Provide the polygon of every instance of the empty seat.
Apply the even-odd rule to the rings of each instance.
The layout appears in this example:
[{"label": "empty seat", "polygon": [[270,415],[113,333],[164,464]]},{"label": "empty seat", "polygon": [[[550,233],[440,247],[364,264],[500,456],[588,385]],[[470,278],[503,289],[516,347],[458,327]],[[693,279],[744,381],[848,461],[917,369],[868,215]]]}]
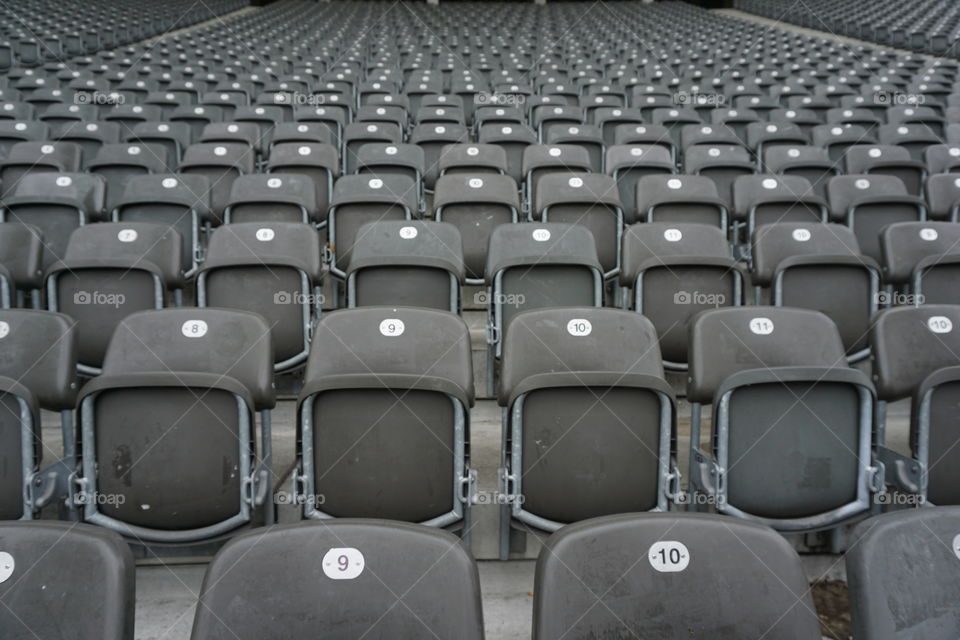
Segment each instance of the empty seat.
[{"label": "empty seat", "polygon": [[[132,554],[121,538],[115,534],[98,528],[74,523],[47,522],[13,523],[0,523],[0,550],[4,557],[4,580],[0,585],[0,593],[4,606],[0,612],[0,629],[7,640],[23,640],[41,638],[86,637],[107,640],[128,640],[134,637],[135,567]],[[96,589],[77,588],[84,583],[96,585]],[[63,629],[65,620],[71,620],[69,633]]]},{"label": "empty seat", "polygon": [[691,147],[685,151],[683,164],[685,173],[705,176],[715,181],[720,198],[729,204],[733,204],[733,187],[738,178],[754,174],[756,163],[751,159],[747,150],[743,147],[730,145],[703,145]]},{"label": "empty seat", "polygon": [[[445,532],[397,522],[346,519],[319,523],[304,523],[253,532],[236,538],[219,552],[207,569],[192,636],[196,640],[257,640],[276,634],[286,636],[362,637],[377,640],[435,635],[444,639],[483,640],[483,621],[477,564],[455,537]],[[264,592],[283,594],[285,615],[280,621],[271,615],[272,607],[263,597]],[[400,607],[396,597],[403,593]]]},{"label": "empty seat", "polygon": [[949,174],[928,175],[925,187],[926,199],[929,207],[928,214],[931,219],[957,222],[960,217],[958,213],[960,209],[960,176]]},{"label": "empty seat", "polygon": [[718,227],[725,232],[728,225],[728,208],[726,203],[719,198],[715,183],[709,177],[690,175],[649,175],[641,178],[636,185],[636,222],[658,222],[707,224]]},{"label": "empty seat", "polygon": [[463,253],[460,232],[452,223],[412,221],[384,221],[367,223],[358,230],[351,258],[346,271],[347,303],[349,307],[376,306],[402,306],[438,309],[459,313],[461,302],[460,288],[464,279]]},{"label": "empty seat", "polygon": [[444,149],[451,144],[466,143],[469,139],[468,131],[464,125],[458,124],[422,124],[416,126],[410,134],[410,143],[419,146],[424,151],[424,162],[426,169],[424,173],[424,186],[427,191],[433,191],[436,181],[439,176],[439,160]]},{"label": "empty seat", "polygon": [[752,236],[752,279],[757,288],[756,303],[761,304],[761,288],[769,290],[769,303],[778,306],[805,308],[822,312],[836,324],[851,363],[864,358],[870,353],[867,338],[871,317],[884,300],[879,291],[881,275],[879,265],[869,257],[861,255],[855,234],[847,226],[832,224],[783,222],[764,226],[755,230]]},{"label": "empty seat", "polygon": [[[328,208],[333,191],[333,184],[339,173],[339,160],[337,150],[333,145],[309,143],[284,143],[275,144],[271,149],[266,168],[267,173],[299,174],[311,179],[316,189],[316,202],[322,217]],[[322,227],[327,222],[323,219],[316,223]]]},{"label": "empty seat", "polygon": [[47,305],[50,310],[66,314],[76,321],[79,339],[78,368],[84,374],[98,374],[112,332],[126,316],[138,311],[166,307],[169,292],[183,287],[181,251],[182,243],[177,231],[167,226],[148,223],[102,223],[80,227],[71,233],[64,256],[46,270]]},{"label": "empty seat", "polygon": [[911,195],[921,195],[927,168],[923,162],[912,160],[908,149],[891,145],[853,145],[846,152],[845,156],[847,173],[854,174],[875,174],[892,175],[900,178]]},{"label": "empty seat", "polygon": [[186,175],[198,175],[206,177],[209,182],[209,201],[212,214],[212,223],[219,224],[222,220],[222,213],[229,200],[233,183],[239,176],[254,173],[255,155],[251,148],[239,143],[228,143],[226,144],[194,144],[186,149],[183,159],[176,169],[178,173]]},{"label": "empty seat", "polygon": [[305,518],[347,517],[384,518],[469,530],[469,409],[473,403],[473,376],[469,331],[461,318],[446,311],[403,307],[364,307],[330,312],[318,323],[298,403],[298,488]]},{"label": "empty seat", "polygon": [[955,285],[960,266],[960,226],[953,222],[907,222],[890,224],[882,229],[880,244],[885,281],[899,289],[897,293],[890,294],[893,303],[928,304],[960,304],[960,294]]},{"label": "empty seat", "polygon": [[[886,481],[900,490],[919,496],[921,501],[937,505],[960,505],[960,448],[956,425],[957,409],[956,397],[960,375],[960,360],[957,356],[959,346],[960,306],[931,304],[919,306],[903,306],[881,311],[875,318],[870,335],[874,358],[873,363],[878,396],[883,402],[878,412],[878,454],[886,469]],[[911,398],[909,453],[905,454],[884,446],[886,403]]]},{"label": "empty seat", "polygon": [[537,188],[537,183],[543,176],[555,173],[562,173],[581,172],[585,174],[591,172],[591,166],[588,153],[580,147],[573,145],[531,145],[524,149],[523,154],[524,198],[527,207],[531,207]]},{"label": "empty seat", "polygon": [[28,121],[0,120],[0,157],[6,157],[14,144],[21,142],[47,140],[49,137],[49,128],[46,124],[36,121]]},{"label": "empty seat", "polygon": [[956,635],[960,608],[954,595],[960,588],[960,577],[954,569],[960,552],[960,508],[910,509],[875,517],[863,522],[853,531],[850,551],[845,556],[849,588],[853,630],[856,637],[865,640],[905,640],[919,635],[930,640],[948,640]]},{"label": "empty seat", "polygon": [[319,315],[322,299],[319,290],[322,278],[321,248],[318,234],[312,226],[300,223],[278,222],[249,222],[225,225],[212,233],[205,260],[200,266],[197,278],[197,306],[238,309],[259,314],[268,321],[272,335],[275,371],[281,372],[296,368],[307,359],[312,328]]},{"label": "empty seat", "polygon": [[[859,144],[872,144],[878,142],[860,125],[849,125],[825,124],[814,127],[811,134],[813,145],[826,149],[832,161],[839,162],[849,147]],[[882,141],[886,144],[892,144]]]},{"label": "empty seat", "polygon": [[[532,310],[515,316],[505,337],[498,402],[503,409],[505,442],[502,457],[501,485],[505,486],[510,519],[514,528],[553,531],[569,523],[607,514],[667,509],[679,487],[675,459],[675,401],[671,387],[665,382],[654,326],[641,315],[618,310],[583,307]],[[507,549],[501,547],[501,558],[506,559]]]},{"label": "empty seat", "polygon": [[[184,308],[147,311],[126,317],[116,329],[104,359],[102,372],[80,390],[80,439],[84,456],[77,476],[84,494],[83,519],[143,542],[189,543],[217,536],[247,524],[270,495],[270,410],[274,405],[271,328],[260,315],[235,310]],[[260,411],[261,448],[256,445],[256,411]],[[94,499],[98,494],[115,496],[110,502]],[[269,524],[273,504],[264,513]]]},{"label": "empty seat", "polygon": [[631,225],[625,231],[623,238],[623,266],[620,276],[620,285],[625,288],[623,306],[646,316],[656,328],[665,366],[675,370],[686,370],[689,323],[698,312],[706,309],[743,304],[747,285],[745,269],[731,257],[725,232],[716,227],[694,223],[654,222]]},{"label": "empty seat", "polygon": [[402,132],[397,124],[383,123],[371,123],[355,122],[346,126],[343,136],[342,155],[342,173],[346,175],[355,173],[357,153],[362,145],[370,143],[393,144],[400,144],[403,140]]},{"label": "empty seat", "polygon": [[39,230],[29,225],[12,222],[0,224],[0,307],[23,306],[22,294],[29,291],[36,293],[42,286],[43,271],[42,267],[43,241]]},{"label": "empty seat", "polygon": [[879,128],[879,140],[881,144],[902,146],[908,150],[912,159],[918,161],[923,161],[925,150],[930,146],[944,143],[941,138],[925,124],[887,124]]},{"label": "empty seat", "polygon": [[[691,323],[688,397],[692,405],[690,483],[692,505],[714,504],[719,512],[766,523],[781,531],[806,531],[831,527],[869,509],[878,474],[871,458],[874,394],[870,381],[861,371],[846,366],[845,348],[834,323],[820,312],[792,308],[755,306],[704,311]],[[708,451],[701,449],[701,408],[712,403],[712,432]]]},{"label": "empty seat", "polygon": [[785,222],[828,222],[829,212],[826,201],[814,194],[810,183],[800,176],[762,175],[742,176],[736,180],[733,190],[734,197],[735,229],[744,229],[745,235],[734,234],[736,241],[748,241],[755,229],[764,225]]},{"label": "empty seat", "polygon": [[166,172],[167,162],[165,157],[158,156],[154,150],[139,144],[122,143],[124,144],[106,144],[101,147],[91,161],[87,163],[87,171],[103,177],[107,185],[106,196],[106,210],[111,212],[120,200],[129,181],[136,176]]},{"label": "empty seat", "polygon": [[785,640],[818,640],[821,636],[805,571],[797,554],[779,534],[766,527],[715,516],[671,513],[615,515],[571,525],[551,536],[538,560],[534,590],[533,639],[544,640],[562,637],[652,637],[677,639],[699,634],[718,640],[737,640],[750,637],[767,637]]},{"label": "empty seat", "polygon": [[765,166],[767,171],[776,174],[802,177],[808,180],[812,187],[815,194],[822,198],[826,198],[826,188],[830,178],[841,173],[838,161],[832,160],[827,150],[818,147],[806,146],[787,146],[785,147],[774,147],[767,150],[765,158]]},{"label": "empty seat", "polygon": [[623,204],[625,222],[632,223],[644,217],[644,212],[640,212],[636,207],[637,187],[640,180],[646,176],[670,174],[676,173],[676,169],[668,151],[660,145],[615,145],[607,149],[605,164],[607,173],[616,179],[620,200]]},{"label": "empty seat", "polygon": [[356,173],[361,174],[367,174],[373,177],[382,177],[386,175],[393,175],[404,176],[414,181],[418,202],[423,202],[424,175],[427,168],[423,149],[413,144],[392,144],[370,143],[364,145],[358,150],[356,160]]},{"label": "empty seat", "polygon": [[135,125],[124,137],[124,142],[141,144],[153,150],[156,155],[167,159],[167,171],[174,171],[182,158],[184,152],[191,142],[191,132],[188,124],[180,122],[143,122]]},{"label": "empty seat", "polygon": [[551,128],[545,140],[546,144],[555,145],[563,144],[579,146],[588,152],[592,172],[600,173],[604,171],[605,146],[600,129],[592,125],[577,125]]},{"label": "empty seat", "polygon": [[4,195],[14,193],[19,181],[28,174],[48,172],[59,173],[80,171],[82,150],[78,145],[72,143],[52,142],[22,142],[13,145],[7,155],[0,162],[0,179]]},{"label": "empty seat", "polygon": [[444,148],[439,161],[439,176],[463,174],[480,175],[490,174],[499,175],[508,173],[507,155],[504,149],[498,145],[492,144],[454,144]]},{"label": "empty seat", "polygon": [[524,180],[523,159],[527,147],[537,144],[536,134],[527,126],[520,124],[496,124],[492,123],[480,127],[478,135],[478,143],[500,146],[506,155],[507,159],[507,174],[518,184],[522,184]]},{"label": "empty seat", "polygon": [[257,174],[240,176],[233,184],[230,196],[223,213],[223,220],[227,223],[258,222],[278,222],[313,223],[321,219],[326,210],[321,212],[316,203],[316,189],[312,180],[302,175],[278,173],[274,174]]}]

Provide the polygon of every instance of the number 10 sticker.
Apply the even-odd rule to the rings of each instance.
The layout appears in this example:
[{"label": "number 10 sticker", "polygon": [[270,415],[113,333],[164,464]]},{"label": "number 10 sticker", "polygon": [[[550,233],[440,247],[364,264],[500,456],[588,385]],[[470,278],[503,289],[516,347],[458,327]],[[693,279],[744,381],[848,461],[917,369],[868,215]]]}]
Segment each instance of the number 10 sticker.
[{"label": "number 10 sticker", "polygon": [[682,542],[676,541],[659,541],[650,546],[648,553],[648,559],[651,565],[656,571],[665,573],[674,572],[680,572],[686,569],[690,560],[690,554],[687,548]]},{"label": "number 10 sticker", "polygon": [[364,555],[357,548],[331,548],[325,555],[323,559],[323,570],[326,576],[335,580],[351,580],[357,578],[363,571],[365,564]]}]

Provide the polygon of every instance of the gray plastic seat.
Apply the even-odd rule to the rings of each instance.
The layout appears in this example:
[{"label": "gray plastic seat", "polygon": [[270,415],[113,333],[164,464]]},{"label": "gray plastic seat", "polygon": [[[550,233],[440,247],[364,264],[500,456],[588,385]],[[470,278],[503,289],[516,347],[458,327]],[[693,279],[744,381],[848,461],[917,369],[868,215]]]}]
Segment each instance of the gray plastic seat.
[{"label": "gray plastic seat", "polygon": [[182,158],[184,152],[191,142],[191,132],[188,124],[181,122],[171,122],[155,121],[136,124],[124,137],[124,142],[140,144],[153,150],[159,157],[167,159],[167,171],[174,171]]},{"label": "gray plastic seat", "polygon": [[921,195],[927,171],[924,163],[912,159],[908,150],[902,147],[891,145],[853,145],[846,150],[845,157],[847,173],[852,174],[873,174],[892,175],[900,178],[911,195]]},{"label": "gray plastic seat", "polygon": [[71,234],[64,257],[47,268],[45,283],[48,310],[64,313],[76,321],[79,340],[78,369],[86,375],[98,374],[112,332],[123,318],[138,311],[165,307],[172,296],[167,293],[183,287],[181,250],[182,242],[177,231],[164,225],[125,222],[88,225],[78,228]]},{"label": "gray plastic seat", "polygon": [[654,223],[637,223],[626,229],[623,238],[623,266],[620,276],[620,285],[625,288],[624,307],[645,315],[656,328],[665,366],[674,370],[686,370],[688,325],[692,318],[702,310],[743,304],[746,290],[749,286],[744,268],[732,258],[725,233],[716,227],[694,223]]},{"label": "gray plastic seat", "polygon": [[19,292],[35,291],[41,287],[43,274],[42,263],[42,236],[39,230],[29,225],[12,222],[0,224],[0,307],[22,306]]},{"label": "gray plastic seat", "polygon": [[371,143],[390,144],[399,144],[403,142],[403,136],[400,128],[397,124],[380,122],[373,123],[367,122],[355,122],[346,126],[344,130],[342,148],[343,152],[342,161],[342,174],[347,175],[355,173],[357,165],[356,160],[358,151],[362,145]]},{"label": "gray plastic seat", "polygon": [[2,221],[31,225],[39,231],[43,240],[42,266],[46,268],[65,255],[68,240],[72,231],[86,224],[90,220],[100,216],[105,204],[105,183],[102,177],[80,173],[59,174],[51,172],[26,174],[19,182],[13,194],[3,198]]},{"label": "gray plastic seat", "polygon": [[318,318],[323,301],[319,289],[322,279],[321,247],[318,234],[312,226],[301,223],[277,222],[246,222],[226,225],[213,231],[205,260],[200,266],[197,277],[197,306],[236,309],[260,314],[271,327],[275,371],[284,372],[300,366],[307,358],[312,328]]},{"label": "gray plastic seat", "polygon": [[410,220],[373,222],[363,225],[358,231],[354,247],[346,273],[347,303],[348,307],[379,306],[405,306],[438,309],[459,313],[461,304],[461,288],[464,278],[464,268],[461,236],[457,227],[448,223]]},{"label": "gray plastic seat", "polygon": [[588,153],[581,147],[574,145],[530,145],[524,149],[522,171],[524,178],[524,199],[528,208],[532,208],[538,182],[543,176],[558,173],[581,172],[585,174],[591,172],[591,166]]},{"label": "gray plastic seat", "polygon": [[698,223],[715,226],[726,232],[728,224],[728,208],[726,203],[718,197],[716,185],[710,178],[704,176],[688,175],[652,175],[642,177],[636,184],[636,222]]},{"label": "gray plastic seat", "polygon": [[874,144],[878,142],[864,127],[857,125],[824,124],[812,128],[811,137],[813,145],[827,150],[830,160],[839,163],[849,147],[859,144]]},{"label": "gray plastic seat", "polygon": [[612,177],[601,174],[552,173],[541,177],[537,184],[533,202],[533,215],[542,222],[555,222],[581,225],[590,230],[597,244],[597,254],[606,278],[616,277],[620,270],[621,239],[623,232],[623,206],[619,198],[617,184]]},{"label": "gray plastic seat", "polygon": [[15,193],[19,182],[27,175],[47,172],[60,173],[81,171],[81,161],[82,151],[79,145],[73,143],[57,142],[21,142],[13,145],[8,153],[0,162],[0,179],[5,197]]},{"label": "gray plastic seat", "polygon": [[764,174],[738,177],[733,187],[734,205],[734,212],[738,219],[736,224],[737,228],[744,228],[745,232],[742,237],[735,235],[735,239],[748,241],[756,229],[764,225],[785,222],[828,222],[829,212],[826,201],[814,194],[811,184],[803,177]]},{"label": "gray plastic seat", "polygon": [[561,144],[578,146],[587,151],[590,160],[592,172],[599,173],[604,172],[605,152],[605,146],[601,132],[597,126],[583,124],[578,124],[569,126],[551,127],[544,142],[551,145],[557,145]]},{"label": "gray plastic seat", "polygon": [[317,327],[298,403],[298,490],[304,518],[349,517],[385,518],[440,527],[469,529],[468,512],[471,475],[469,468],[469,411],[474,399],[470,338],[466,324],[457,316],[446,311],[404,307],[363,307],[326,313]]},{"label": "gray plastic seat", "polygon": [[376,177],[382,177],[390,175],[402,176],[413,180],[416,185],[418,202],[423,203],[424,176],[426,168],[424,152],[422,148],[413,144],[395,144],[369,143],[362,146],[358,151],[355,159],[356,167],[356,173]]},{"label": "gray plastic seat", "polygon": [[[859,370],[847,367],[845,350],[835,324],[820,312],[784,307],[753,306],[704,311],[691,323],[688,397],[692,406],[690,485],[693,505],[715,505],[718,512],[768,524],[781,531],[808,531],[832,527],[868,510],[880,479],[872,462],[874,394],[870,380]],[[713,405],[711,450],[700,449],[701,411],[704,404]]]},{"label": "gray plastic seat", "polygon": [[[269,411],[274,405],[271,329],[260,315],[225,309],[175,308],[136,313],[124,319],[114,333],[104,359],[101,375],[87,382],[80,391],[79,410],[83,460],[78,476],[83,495],[83,520],[114,530],[139,542],[189,543],[213,538],[250,523],[256,510],[269,502],[271,456]],[[260,411],[261,439],[257,447],[255,412]],[[267,524],[271,522],[273,504],[263,509]],[[96,495],[115,496],[113,501],[95,500]]]},{"label": "gray plastic seat", "polygon": [[821,636],[804,569],[795,551],[777,532],[755,524],[704,514],[619,514],[567,526],[549,538],[537,562],[534,591],[533,640],[561,638],[630,637],[681,640],[699,635],[717,640],[738,640],[763,637],[785,640],[819,640]]},{"label": "gray plastic seat", "polygon": [[364,175],[342,176],[336,183],[328,214],[327,228],[330,254],[330,272],[340,278],[344,278],[358,231],[367,222],[390,220],[410,220],[418,209],[417,184],[407,176],[388,175],[381,178]]},{"label": "gray plastic seat", "polygon": [[480,176],[442,175],[436,183],[433,205],[435,220],[450,223],[459,228],[462,241],[466,284],[483,284],[485,267],[490,236],[497,226],[519,222],[520,216],[520,203],[516,183],[508,176]]},{"label": "gray plastic seat", "polygon": [[908,194],[902,181],[895,176],[883,175],[844,175],[831,178],[827,189],[832,218],[843,221],[854,230],[862,253],[878,261],[882,259],[880,248],[880,231],[887,225],[899,222],[924,221],[926,217],[926,205],[922,199]]},{"label": "gray plastic seat", "polygon": [[925,187],[926,198],[928,205],[928,214],[931,219],[957,222],[960,218],[960,175],[948,174],[928,175]]},{"label": "gray plastic seat", "polygon": [[[905,455],[884,446],[880,446],[879,455],[886,467],[886,481],[901,490],[917,495],[925,502],[938,505],[960,505],[960,454],[956,429],[956,401],[960,371],[960,360],[957,356],[960,342],[960,305],[929,304],[920,306],[902,306],[879,312],[872,325],[870,337],[874,355],[873,360],[878,396],[884,403],[911,397],[910,454]],[[878,433],[883,443],[885,413],[881,404]]]},{"label": "gray plastic seat", "polygon": [[885,281],[900,287],[902,291],[909,291],[909,297],[906,301],[916,304],[960,304],[960,294],[956,286],[956,279],[960,272],[960,226],[955,223],[926,221],[895,223],[882,228],[880,241]]},{"label": "gray plastic seat", "polygon": [[454,144],[444,148],[439,161],[439,176],[450,175],[462,175],[481,176],[490,174],[497,175],[503,175],[508,173],[508,165],[506,151],[501,146],[493,144]]},{"label": "gray plastic seat", "polygon": [[903,640],[920,637],[931,640],[949,640],[955,637],[960,626],[960,606],[955,595],[960,589],[960,575],[955,569],[960,552],[960,539],[956,536],[960,526],[960,508],[942,507],[934,509],[910,509],[875,517],[863,522],[853,532],[853,543],[845,558],[848,578],[853,628],[856,637],[865,640]]},{"label": "gray plastic seat", "polygon": [[453,144],[465,143],[469,141],[469,134],[464,124],[419,124],[412,130],[409,141],[423,149],[425,170],[424,175],[424,189],[431,193],[439,176],[439,162],[444,149]]},{"label": "gray plastic seat", "polygon": [[333,191],[334,181],[339,174],[339,160],[336,147],[330,144],[302,143],[283,142],[275,144],[271,149],[266,166],[266,173],[300,174],[312,180],[316,189],[316,202],[321,218],[314,222],[319,226],[326,226],[325,212],[328,208]]},{"label": "gray plastic seat", "polygon": [[638,210],[636,201],[638,184],[644,177],[666,175],[676,173],[676,168],[668,150],[659,145],[614,145],[607,149],[605,164],[607,173],[617,181],[619,197],[623,205],[625,223],[630,224],[642,219],[645,213]]},{"label": "gray plastic seat", "polygon": [[[0,599],[5,604],[0,613],[0,631],[6,640],[35,640],[39,638],[96,638],[104,640],[134,640],[135,566],[131,551],[119,536],[99,528],[73,523],[44,521],[25,523],[0,522],[0,552],[7,556],[3,564],[12,570],[0,584]],[[79,588],[84,584],[96,585],[96,589]],[[69,629],[64,628],[65,620],[70,620]]]},{"label": "gray plastic seat", "polygon": [[[484,640],[478,565],[454,536],[442,531],[397,522],[346,519],[319,523],[302,523],[245,534],[233,540],[216,555],[206,572],[192,635],[193,640],[257,640],[278,635],[284,637],[366,638],[377,640],[431,636],[469,640]],[[275,619],[272,606],[263,597],[264,590],[283,595],[285,616]],[[403,594],[401,606],[396,606],[398,594]]]},{"label": "gray plastic seat", "polygon": [[280,222],[309,224],[321,218],[321,213],[316,202],[316,187],[311,179],[299,174],[270,173],[239,176],[233,184],[230,197],[223,213],[224,223],[265,222]]},{"label": "gray plastic seat", "polygon": [[831,159],[827,150],[819,147],[807,146],[776,146],[766,150],[764,160],[766,170],[771,173],[787,176],[797,176],[807,179],[812,186],[814,193],[822,198],[826,198],[826,188],[830,178],[841,173],[839,162]]},{"label": "gray plastic seat", "polygon": [[[503,409],[505,442],[502,456],[505,466],[500,473],[509,511],[503,514],[514,528],[553,532],[565,524],[601,515],[667,509],[679,487],[675,465],[675,398],[664,378],[656,329],[641,315],[620,310],[585,307],[530,310],[515,317],[505,338],[498,402]],[[508,522],[501,522],[501,559],[506,559],[509,544],[505,529]]]},{"label": "gray plastic seat", "polygon": [[[0,466],[4,471],[0,485],[0,520],[30,519],[55,494],[40,490],[49,488],[33,481],[40,477],[43,454],[41,435],[41,409],[72,413],[76,396],[77,333],[73,321],[64,315],[34,310],[6,310],[0,310],[0,341],[5,357],[0,360],[0,404],[4,409],[0,414]],[[72,434],[72,423],[67,420],[65,432]],[[0,535],[0,551],[9,551],[2,548],[2,535]],[[0,624],[4,616],[0,612]]]},{"label": "gray plastic seat", "polygon": [[685,150],[683,160],[684,173],[704,176],[713,180],[716,185],[718,194],[728,205],[733,204],[733,188],[735,183],[740,177],[752,175],[756,172],[756,165],[745,148],[732,145],[698,145]]},{"label": "gray plastic seat", "polygon": [[960,172],[960,146],[957,145],[940,144],[927,147],[924,153],[924,160],[929,174],[933,175],[943,173],[956,173]]},{"label": "gray plastic seat", "polygon": [[209,182],[209,192],[208,199],[212,215],[212,223],[216,225],[222,223],[222,212],[228,203],[233,183],[239,176],[253,173],[255,166],[255,152],[249,147],[240,143],[208,144],[202,143],[192,145],[185,150],[183,158],[177,168],[177,173],[185,175],[198,175],[206,177]]},{"label": "gray plastic seat", "polygon": [[0,120],[0,157],[7,157],[13,145],[22,142],[48,140],[50,135],[49,128],[45,123],[37,121],[30,121]]},{"label": "gray plastic seat", "polygon": [[134,177],[147,174],[166,173],[167,159],[156,154],[155,149],[134,143],[123,143],[121,144],[106,144],[100,147],[93,159],[87,163],[86,169],[89,173],[102,176],[106,183],[106,210],[111,212],[120,200],[129,181]]}]

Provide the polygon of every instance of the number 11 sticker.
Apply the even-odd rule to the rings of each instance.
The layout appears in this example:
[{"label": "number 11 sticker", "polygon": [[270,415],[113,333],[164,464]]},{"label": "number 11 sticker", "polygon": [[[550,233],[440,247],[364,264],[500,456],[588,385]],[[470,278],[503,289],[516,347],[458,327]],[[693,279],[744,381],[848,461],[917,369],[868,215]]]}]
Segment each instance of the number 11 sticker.
[{"label": "number 11 sticker", "polygon": [[690,560],[690,554],[687,548],[682,542],[676,541],[659,541],[650,546],[648,553],[648,559],[651,565],[656,571],[665,573],[674,572],[681,572],[687,568]]},{"label": "number 11 sticker", "polygon": [[325,555],[323,559],[323,570],[326,576],[335,580],[351,580],[357,578],[363,571],[365,564],[364,555],[357,548],[331,548]]}]

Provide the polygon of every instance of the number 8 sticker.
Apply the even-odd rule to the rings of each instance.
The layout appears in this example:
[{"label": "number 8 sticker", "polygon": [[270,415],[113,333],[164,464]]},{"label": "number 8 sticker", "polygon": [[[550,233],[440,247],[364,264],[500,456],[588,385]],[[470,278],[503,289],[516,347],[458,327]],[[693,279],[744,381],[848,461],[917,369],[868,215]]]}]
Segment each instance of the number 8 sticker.
[{"label": "number 8 sticker", "polygon": [[333,580],[351,580],[356,578],[362,573],[365,566],[365,560],[363,555],[357,548],[331,548],[325,555],[322,562],[325,575]]},{"label": "number 8 sticker", "polygon": [[681,572],[687,568],[690,560],[690,554],[687,548],[682,542],[676,541],[659,541],[650,546],[648,553],[648,559],[654,570],[664,573],[675,572]]}]

